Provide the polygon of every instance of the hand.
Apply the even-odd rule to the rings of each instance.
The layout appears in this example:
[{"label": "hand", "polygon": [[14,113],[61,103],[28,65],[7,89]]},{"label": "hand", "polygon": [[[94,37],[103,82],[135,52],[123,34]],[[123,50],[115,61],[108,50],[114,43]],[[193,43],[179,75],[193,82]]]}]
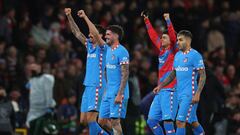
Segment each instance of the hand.
[{"label": "hand", "polygon": [[164,13],[163,15],[165,20],[171,19],[170,18],[170,17],[169,13]]},{"label": "hand", "polygon": [[193,105],[194,104],[199,102],[200,98],[200,93],[197,92],[194,96],[192,100]]},{"label": "hand", "polygon": [[147,10],[146,12],[145,10],[141,12],[141,16],[145,18],[143,19],[147,19],[148,17]]},{"label": "hand", "polygon": [[160,91],[162,87],[161,84],[159,85],[153,89],[153,93],[156,94]]},{"label": "hand", "polygon": [[71,8],[65,8],[64,10],[66,15],[70,15],[71,13]]},{"label": "hand", "polygon": [[123,99],[123,94],[117,94],[116,98],[115,99],[115,104],[121,104]]},{"label": "hand", "polygon": [[85,18],[86,16],[85,12],[83,11],[85,10],[79,10],[78,12],[78,16],[81,18]]}]

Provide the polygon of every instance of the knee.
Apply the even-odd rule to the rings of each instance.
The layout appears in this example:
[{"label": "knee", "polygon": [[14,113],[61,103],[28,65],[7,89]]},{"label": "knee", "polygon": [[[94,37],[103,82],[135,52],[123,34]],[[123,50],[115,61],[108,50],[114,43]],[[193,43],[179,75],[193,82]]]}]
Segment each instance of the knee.
[{"label": "knee", "polygon": [[148,118],[147,123],[149,127],[153,127],[157,125],[159,122],[159,121],[153,119],[149,119]]},{"label": "knee", "polygon": [[184,122],[177,120],[176,123],[177,127],[180,128],[184,128],[186,126],[186,122]]},{"label": "knee", "polygon": [[95,112],[91,112],[87,113],[87,121],[88,123],[94,121],[96,121],[97,118],[97,114],[99,113]]},{"label": "knee", "polygon": [[98,122],[101,126],[106,125],[107,125],[107,120],[105,119],[100,118],[99,117]]},{"label": "knee", "polygon": [[190,124],[192,125],[191,126],[194,128],[199,126],[200,125],[199,122],[194,122]]},{"label": "knee", "polygon": [[119,125],[120,123],[120,119],[112,119],[111,122],[112,126],[115,127]]}]

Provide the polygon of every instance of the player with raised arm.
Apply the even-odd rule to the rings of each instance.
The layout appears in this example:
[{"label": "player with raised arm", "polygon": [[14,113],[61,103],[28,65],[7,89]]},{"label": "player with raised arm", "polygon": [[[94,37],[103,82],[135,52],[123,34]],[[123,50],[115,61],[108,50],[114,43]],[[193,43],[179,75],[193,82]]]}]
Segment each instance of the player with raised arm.
[{"label": "player with raised arm", "polygon": [[[173,82],[160,89],[162,89],[158,94],[157,92],[151,105],[148,117],[147,123],[150,128],[155,135],[162,135],[164,134],[162,128],[159,123],[160,121],[164,121],[164,125],[165,133],[168,135],[174,135],[175,133],[174,124],[173,122],[175,119],[177,107],[177,102],[176,98],[175,89],[176,81],[174,80]],[[157,33],[152,26],[148,17],[148,16],[144,10],[140,15],[144,17],[144,21],[150,38],[153,43],[157,48],[159,51],[159,63],[158,70],[159,68],[159,73],[158,77],[159,79],[158,83],[160,83],[169,75],[173,68],[174,55],[177,53],[178,49],[176,43],[176,35],[172,24],[170,20],[169,13],[166,13],[163,15],[166,22],[167,23],[168,31],[163,33],[162,35],[158,35]]]},{"label": "player with raised arm", "polygon": [[[99,32],[98,35],[101,39],[105,33],[105,31],[102,27],[97,25],[96,27],[91,23],[87,22],[89,30],[89,38],[86,38],[81,32],[73,19],[71,15],[71,9],[69,8],[65,8],[65,12],[67,16],[71,29],[74,35],[79,39],[82,44],[84,44],[87,50],[87,54],[86,73],[84,81],[85,88],[82,99],[81,108],[81,116],[80,120],[83,124],[87,122],[90,130],[90,135],[97,135],[99,131],[103,134],[108,134],[104,131],[100,129],[102,128],[98,125],[97,120],[98,113],[103,93],[106,85],[106,81],[103,73],[105,68],[105,61],[106,53],[107,49],[106,46],[99,45],[93,34],[92,34],[95,29],[98,29]],[[83,10],[79,10],[77,15],[81,18],[85,18],[86,16]]]},{"label": "player with raised arm", "polygon": [[[180,51],[175,55],[174,62],[174,69],[168,77],[153,90],[156,94],[158,92],[164,87],[171,83],[174,79],[176,76],[177,82],[177,95],[178,103],[179,107],[176,120],[177,119],[176,123],[177,127],[176,135],[185,135],[186,133],[185,128],[187,123],[191,124],[191,125],[193,129],[194,135],[204,135],[204,131],[202,127],[198,121],[196,113],[198,104],[203,87],[205,83],[206,77],[204,64],[202,58],[202,56],[195,50],[191,48],[192,35],[190,31],[184,30],[183,30],[178,33],[177,37],[179,48]],[[197,85],[197,82],[198,74],[200,77]]]}]

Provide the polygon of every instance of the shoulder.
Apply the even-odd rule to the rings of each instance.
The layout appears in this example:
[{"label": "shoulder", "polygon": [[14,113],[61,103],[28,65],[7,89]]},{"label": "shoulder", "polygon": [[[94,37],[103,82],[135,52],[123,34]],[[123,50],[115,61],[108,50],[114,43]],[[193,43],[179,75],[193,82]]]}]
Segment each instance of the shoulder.
[{"label": "shoulder", "polygon": [[197,56],[198,57],[202,55],[196,50],[194,49],[193,48],[191,52],[192,56]]},{"label": "shoulder", "polygon": [[54,82],[54,76],[50,74],[43,74],[43,78],[47,81]]},{"label": "shoulder", "polygon": [[127,53],[128,55],[128,50],[122,45],[120,45],[119,48],[120,52]]}]

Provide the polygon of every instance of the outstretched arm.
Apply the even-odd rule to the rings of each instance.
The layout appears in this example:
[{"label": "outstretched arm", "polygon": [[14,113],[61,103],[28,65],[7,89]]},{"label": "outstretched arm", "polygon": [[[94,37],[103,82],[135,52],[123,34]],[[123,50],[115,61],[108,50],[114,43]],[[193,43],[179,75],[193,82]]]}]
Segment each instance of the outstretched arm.
[{"label": "outstretched arm", "polygon": [[70,27],[72,32],[75,36],[82,44],[86,46],[85,44],[86,40],[86,38],[82,32],[80,30],[74,20],[71,14],[71,8],[65,8],[65,13],[69,22]]},{"label": "outstretched arm", "polygon": [[95,26],[86,15],[84,11],[85,10],[79,10],[78,12],[78,16],[84,19],[86,22],[88,26],[89,30],[89,32],[93,34],[94,37],[97,41],[99,45],[104,45],[105,43],[101,36],[100,36],[99,32]]},{"label": "outstretched arm", "polygon": [[163,88],[169,84],[175,79],[176,75],[176,71],[174,69],[165,80],[156,87],[154,88],[153,92],[156,94],[157,93]]},{"label": "outstretched arm", "polygon": [[164,13],[164,15],[163,15],[165,20],[167,24],[168,30],[168,34],[171,42],[171,46],[172,44],[174,46],[176,43],[176,36],[174,28],[170,19],[170,17],[169,13]]},{"label": "outstretched arm", "polygon": [[144,11],[141,13],[141,17],[142,16],[144,17],[144,21],[147,29],[148,34],[153,44],[159,49],[160,49],[162,44],[161,39],[161,35],[158,35],[158,34],[153,27],[148,17]]}]

